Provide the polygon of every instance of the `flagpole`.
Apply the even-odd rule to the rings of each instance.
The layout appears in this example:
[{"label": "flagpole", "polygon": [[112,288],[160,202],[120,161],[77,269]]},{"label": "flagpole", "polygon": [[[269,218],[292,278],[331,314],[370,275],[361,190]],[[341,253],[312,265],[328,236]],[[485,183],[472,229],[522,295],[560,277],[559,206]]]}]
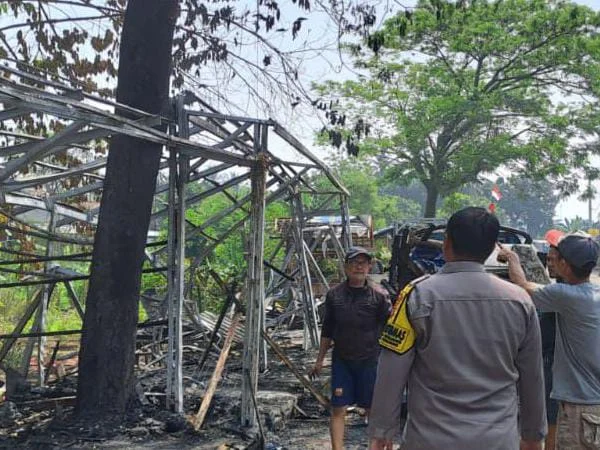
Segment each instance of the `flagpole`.
[{"label": "flagpole", "polygon": [[588,176],[588,213],[589,227],[591,228],[593,223],[592,218],[592,185],[591,180]]}]

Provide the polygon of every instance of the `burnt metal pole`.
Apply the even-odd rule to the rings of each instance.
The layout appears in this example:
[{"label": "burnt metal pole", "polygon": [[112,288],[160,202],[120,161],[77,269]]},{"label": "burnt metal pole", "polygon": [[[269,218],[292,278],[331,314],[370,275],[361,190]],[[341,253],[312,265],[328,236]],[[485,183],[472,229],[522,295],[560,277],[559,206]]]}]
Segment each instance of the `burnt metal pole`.
[{"label": "burnt metal pole", "polygon": [[[176,148],[171,148],[169,158],[169,205],[168,266],[168,350],[167,359],[167,407],[178,413],[183,413],[183,376],[182,372],[183,358],[182,325],[182,316],[184,299],[185,263],[185,184],[187,180],[189,161],[187,157],[177,152]],[[187,117],[181,99],[176,102],[180,138],[187,139],[188,135]]]},{"label": "burnt metal pole", "polygon": [[[43,289],[42,298],[38,308],[38,319],[37,317],[38,332],[43,333],[46,328],[48,309],[49,304],[55,284],[46,284]],[[41,335],[38,339],[37,357],[38,363],[38,383],[40,387],[44,386],[46,378],[45,371],[45,355],[46,337]],[[49,209],[50,217],[48,228],[48,233],[54,233],[56,226],[57,217],[55,205],[52,203]],[[46,247],[46,257],[52,256],[54,251],[54,243],[48,239]],[[47,260],[44,264],[44,272],[48,272],[51,268],[51,263]]]},{"label": "burnt metal pole", "polygon": [[350,218],[348,201],[348,197],[344,194],[340,194],[340,198],[341,218],[342,227],[341,242],[344,250],[347,250],[353,245],[350,224]]},{"label": "burnt metal pole", "polygon": [[292,198],[292,208],[293,218],[292,223],[297,265],[299,269],[296,276],[297,282],[300,287],[300,293],[304,314],[304,349],[319,347],[319,336],[316,312],[312,287],[310,270],[309,269],[303,237],[304,217],[301,195],[295,188]]},{"label": "burnt metal pole", "polygon": [[[259,153],[262,163],[261,187],[262,202],[261,206],[262,212],[262,222],[260,231],[260,246],[262,258],[256,262],[260,277],[260,333],[266,333],[266,293],[264,275],[264,265],[265,249],[264,245],[265,233],[265,212],[267,201],[266,190],[267,186],[266,179],[269,166],[269,162],[265,159],[268,151],[268,136],[269,126],[261,123],[259,135]],[[268,360],[267,343],[259,337],[258,339],[260,350],[260,354],[261,370],[264,372],[268,370]],[[258,124],[254,126],[258,129]]]},{"label": "burnt metal pole", "polygon": [[261,139],[259,134],[266,132],[266,128],[255,125],[255,148],[257,159],[251,170],[251,191],[252,195],[251,204],[250,229],[248,263],[246,317],[244,342],[241,411],[241,426],[254,428],[256,424],[256,418],[252,398],[253,393],[257,391],[260,353],[261,332],[264,325],[264,272],[263,268],[264,250],[264,221],[267,159],[260,146]]},{"label": "burnt metal pole", "polygon": [[167,373],[167,407],[178,413],[183,413],[182,361],[183,357],[182,350],[183,345],[182,338],[182,318],[184,289],[185,251],[185,183],[187,158],[180,155],[178,159],[175,149],[171,151],[169,166],[170,189],[169,194],[169,205],[170,211],[169,216],[168,263],[168,338]]}]

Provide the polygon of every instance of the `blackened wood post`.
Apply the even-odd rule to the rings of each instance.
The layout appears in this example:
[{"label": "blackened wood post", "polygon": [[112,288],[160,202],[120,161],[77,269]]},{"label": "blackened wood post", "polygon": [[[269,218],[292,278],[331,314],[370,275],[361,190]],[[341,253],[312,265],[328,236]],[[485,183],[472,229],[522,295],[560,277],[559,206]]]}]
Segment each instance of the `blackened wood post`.
[{"label": "blackened wood post", "polygon": [[[80,350],[76,413],[87,419],[121,416],[135,398],[135,342],[137,327],[142,268],[158,172],[160,168],[164,144],[171,144],[174,139],[145,139],[154,132],[117,134],[111,136],[95,241],[85,308],[84,323]],[[118,102],[143,111],[151,115],[159,115],[169,107],[169,83],[172,66],[173,35],[179,12],[179,2],[175,0],[128,0],[120,40],[117,97]],[[115,112],[134,120],[138,118],[127,108],[118,107]],[[154,130],[158,137],[163,131]]]},{"label": "blackened wood post", "polygon": [[[185,265],[185,185],[187,180],[189,164],[188,157],[177,153],[177,149],[171,149],[169,160],[169,198],[168,275],[168,342],[167,369],[167,407],[178,413],[183,413],[183,383],[182,366],[183,352],[182,329],[182,319],[184,299]],[[178,136],[187,140],[189,136],[187,117],[181,97],[176,102],[178,121]]]},{"label": "blackened wood post", "polygon": [[255,125],[255,149],[257,158],[256,163],[251,170],[251,194],[252,192],[248,262],[246,317],[244,341],[241,413],[241,424],[245,427],[256,427],[256,417],[252,401],[252,393],[257,391],[260,353],[261,330],[263,326],[264,300],[264,273],[263,269],[264,249],[264,217],[267,161],[260,145],[260,137],[261,131],[266,132],[266,129]]}]

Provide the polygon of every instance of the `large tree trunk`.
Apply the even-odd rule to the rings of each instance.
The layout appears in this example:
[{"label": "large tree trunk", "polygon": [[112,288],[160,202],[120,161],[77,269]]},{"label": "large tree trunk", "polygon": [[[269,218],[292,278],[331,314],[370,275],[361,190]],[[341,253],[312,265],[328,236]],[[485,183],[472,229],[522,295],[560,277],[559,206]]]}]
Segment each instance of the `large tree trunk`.
[{"label": "large tree trunk", "polygon": [[429,218],[435,218],[436,214],[436,210],[437,202],[439,196],[439,192],[438,187],[433,184],[427,184],[426,187],[426,199],[424,211],[424,217]]},{"label": "large tree trunk", "polygon": [[[77,410],[80,415],[101,416],[125,411],[132,396],[134,385],[134,362],[136,325],[138,317],[138,303],[144,251],[162,146],[127,137],[117,136],[111,139],[99,219],[95,241],[80,353]],[[125,16],[120,52],[117,93],[117,101],[153,114],[164,112],[168,102],[173,34],[178,11],[177,0],[129,0]]]}]

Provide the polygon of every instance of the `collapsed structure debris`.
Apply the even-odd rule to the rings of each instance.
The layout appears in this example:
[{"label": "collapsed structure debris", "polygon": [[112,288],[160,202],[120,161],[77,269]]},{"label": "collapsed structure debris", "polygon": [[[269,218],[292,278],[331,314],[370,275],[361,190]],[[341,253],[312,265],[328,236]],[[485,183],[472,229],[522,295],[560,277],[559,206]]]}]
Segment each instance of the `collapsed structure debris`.
[{"label": "collapsed structure debris", "polygon": [[[215,348],[221,355],[212,379],[218,380],[234,338],[243,338],[240,421],[243,426],[256,427],[258,370],[267,368],[267,343],[285,362],[285,355],[269,334],[269,327],[291,324],[290,318],[302,316],[304,349],[318,347],[318,315],[311,280],[318,269],[305,238],[306,221],[324,211],[338,210],[341,232],[330,236],[339,256],[352,242],[346,190],[328,168],[278,122],[221,114],[189,92],[173,99],[172,116],[154,116],[47,79],[42,76],[5,65],[0,68],[0,249],[0,272],[18,275],[18,281],[0,282],[0,289],[8,289],[28,297],[10,333],[1,335],[0,366],[7,374],[7,396],[15,397],[33,369],[40,388],[76,372],[77,360],[59,375],[50,373],[61,358],[74,356],[72,345],[65,345],[68,335],[78,335],[82,330],[48,331],[47,326],[48,306],[60,288],[82,320],[85,306],[76,285],[90,277],[81,267],[89,267],[106,163],[102,144],[112,136],[125,135],[164,145],[163,160],[156,186],[151,229],[147,238],[145,272],[162,275],[166,295],[143,291],[140,298],[149,319],[139,325],[137,356],[141,382],[157,370],[166,370],[166,388],[163,393],[141,389],[142,402],[160,402],[167,409],[181,415],[184,411],[184,393],[188,382],[209,387],[204,399],[208,405],[217,383],[184,378],[185,355],[194,354],[202,367]],[[248,262],[243,289],[235,290],[212,273],[227,300],[219,317],[199,309],[193,295],[193,275],[212,252],[229,237],[246,230]],[[265,205],[278,200],[288,200],[291,221],[273,254],[264,255]],[[221,192],[232,204],[197,224],[184,219],[186,208]],[[40,136],[29,134],[18,126],[34,119],[44,122],[56,121],[65,125],[59,132]],[[306,175],[312,170],[322,171],[331,183],[324,193],[310,184]],[[240,211],[244,217],[216,236],[211,227]],[[267,312],[281,298],[286,300],[285,310],[268,321]],[[242,290],[244,310],[232,316],[232,308]],[[188,267],[185,263],[186,249],[192,242],[196,250]],[[166,219],[168,226],[167,239],[161,239],[157,226]],[[203,405],[194,423],[199,428],[209,408]],[[241,197],[234,192],[240,186],[249,186],[249,193]],[[316,199],[310,209],[302,202],[306,195]],[[229,331],[224,343],[219,341],[224,324]],[[307,388],[312,385],[298,372],[294,373]],[[114,110],[127,111],[128,118],[115,114]],[[326,404],[314,388],[313,395]],[[158,131],[159,125],[167,127],[167,132]],[[33,263],[35,270],[23,269]]]}]

